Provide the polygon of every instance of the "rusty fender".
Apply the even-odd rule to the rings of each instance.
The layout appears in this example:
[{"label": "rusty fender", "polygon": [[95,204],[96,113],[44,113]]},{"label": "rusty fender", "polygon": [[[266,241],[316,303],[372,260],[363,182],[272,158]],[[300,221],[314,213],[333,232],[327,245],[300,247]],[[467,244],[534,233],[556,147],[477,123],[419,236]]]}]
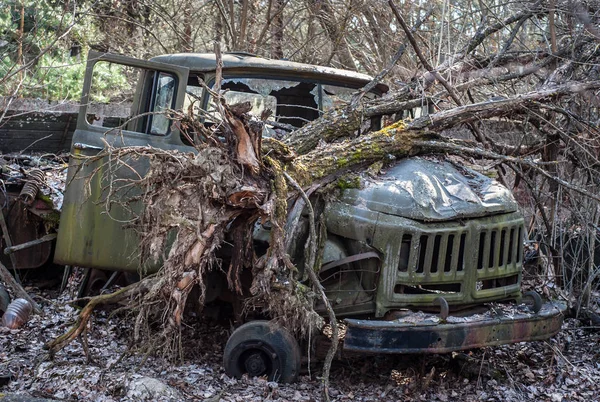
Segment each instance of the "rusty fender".
[{"label": "rusty fender", "polygon": [[449,316],[445,321],[432,314],[416,313],[406,318],[390,321],[346,319],[347,330],[343,345],[343,350],[367,353],[442,353],[510,343],[547,339],[554,335],[561,329],[566,305],[560,302],[549,302],[544,304],[538,313],[531,312],[527,307],[521,306],[508,309],[504,307],[491,308],[484,314],[476,314],[464,317]]}]

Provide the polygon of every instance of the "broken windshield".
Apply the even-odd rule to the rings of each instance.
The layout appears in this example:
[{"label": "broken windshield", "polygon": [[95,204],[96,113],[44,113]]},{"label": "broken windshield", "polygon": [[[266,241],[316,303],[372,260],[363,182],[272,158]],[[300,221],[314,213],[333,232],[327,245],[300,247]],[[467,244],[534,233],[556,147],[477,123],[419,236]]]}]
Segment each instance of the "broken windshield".
[{"label": "broken windshield", "polygon": [[317,119],[324,111],[342,106],[348,103],[356,89],[321,84],[287,80],[280,80],[265,78],[230,77],[223,80],[221,87],[229,104],[241,101],[249,101],[253,107],[251,113],[258,118],[268,115],[268,119],[275,127],[292,129],[300,127],[308,122]]},{"label": "broken windshield", "polygon": [[243,84],[254,92],[263,96],[267,96],[274,91],[278,91],[287,88],[292,88],[298,85],[300,82],[293,81],[275,80],[271,79],[249,78],[229,78],[223,80],[222,84],[223,88],[229,84]]},{"label": "broken windshield", "polygon": [[[242,77],[228,77],[222,80],[221,88],[222,94],[229,105],[249,102],[251,107],[249,114],[260,120],[264,120],[267,124],[263,135],[279,137],[316,119],[324,112],[347,105],[357,89],[319,83],[266,78]],[[215,114],[216,109],[213,98],[209,98],[208,105],[201,111],[201,91],[199,86],[189,85],[187,89],[187,95],[185,105],[187,111],[191,106],[208,121],[218,121],[219,119]],[[370,98],[375,94],[368,94]]]}]

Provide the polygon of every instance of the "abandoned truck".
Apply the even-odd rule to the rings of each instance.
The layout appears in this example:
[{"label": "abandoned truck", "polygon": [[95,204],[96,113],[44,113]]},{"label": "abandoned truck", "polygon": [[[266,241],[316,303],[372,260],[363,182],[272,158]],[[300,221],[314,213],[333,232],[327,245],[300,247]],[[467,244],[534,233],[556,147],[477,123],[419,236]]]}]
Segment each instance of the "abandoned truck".
[{"label": "abandoned truck", "polygon": [[[345,188],[323,207],[327,233],[319,276],[337,316],[344,319],[345,331],[341,351],[376,353],[437,353],[547,338],[560,331],[565,305],[555,302],[543,302],[536,292],[521,293],[522,248],[525,232],[522,216],[510,192],[491,178],[450,162],[424,158],[410,158],[398,161],[376,178],[364,176],[360,188]],[[115,146],[149,145],[170,150],[194,151],[187,138],[183,137],[163,114],[154,114],[166,109],[199,108],[210,125],[212,105],[211,94],[200,85],[214,86],[216,65],[214,54],[173,54],[142,61],[121,56],[90,52],[77,128],[73,137],[70,164],[55,253],[55,262],[101,270],[137,273],[139,266],[137,233],[124,227],[129,212],[114,205],[108,217],[102,202],[104,188],[98,171],[104,162],[82,163],[82,156],[96,155],[109,143]],[[347,102],[355,91],[371,81],[369,76],[347,71],[261,58],[245,54],[224,54],[222,88],[229,103],[250,101],[254,115],[269,109],[274,113],[264,135],[277,135],[279,129],[290,130],[316,118],[325,111]],[[234,331],[226,345],[224,360],[227,373],[238,377],[245,374],[292,382],[298,374],[300,359],[298,344],[286,329],[260,321],[250,321]],[[87,113],[90,103],[102,101],[102,75],[95,73],[101,63],[131,80],[139,76],[135,91],[121,93],[121,100],[133,99],[131,115],[143,117],[124,122],[123,130],[111,130],[103,117]],[[218,276],[209,278],[208,302],[227,299],[227,287]],[[253,239],[258,248],[268,240],[269,224],[257,224]],[[388,88],[380,84],[367,96],[380,97]],[[291,257],[302,258],[303,246],[288,250]],[[124,178],[134,175],[130,169],[117,172]]]}]

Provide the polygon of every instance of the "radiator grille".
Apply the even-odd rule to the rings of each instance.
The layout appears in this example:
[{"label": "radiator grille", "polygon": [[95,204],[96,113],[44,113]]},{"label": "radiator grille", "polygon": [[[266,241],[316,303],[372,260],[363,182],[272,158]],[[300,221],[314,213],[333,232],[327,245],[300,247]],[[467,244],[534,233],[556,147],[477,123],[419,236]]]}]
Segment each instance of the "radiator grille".
[{"label": "radiator grille", "polygon": [[438,226],[429,231],[422,230],[402,233],[398,259],[396,279],[393,285],[392,293],[409,301],[427,303],[416,298],[417,295],[442,293],[456,302],[469,300],[495,297],[499,295],[513,293],[519,289],[523,230],[522,219],[505,222],[475,220],[465,225],[454,225],[446,228]]},{"label": "radiator grille", "polygon": [[403,234],[398,269],[405,276],[411,276],[415,274],[431,277],[446,274],[451,274],[463,271],[465,266],[465,258],[467,232],[449,231],[444,233],[422,234]]},{"label": "radiator grille", "polygon": [[516,226],[480,231],[479,236],[477,258],[477,268],[479,271],[496,272],[501,269],[521,262],[522,246],[522,226]]}]

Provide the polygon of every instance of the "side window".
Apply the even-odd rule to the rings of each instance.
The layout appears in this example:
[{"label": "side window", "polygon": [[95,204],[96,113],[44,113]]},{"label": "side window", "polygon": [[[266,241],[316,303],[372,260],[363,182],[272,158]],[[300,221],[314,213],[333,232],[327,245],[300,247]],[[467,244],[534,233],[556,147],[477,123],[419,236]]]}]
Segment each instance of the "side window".
[{"label": "side window", "polygon": [[157,84],[154,93],[154,99],[152,107],[152,112],[156,114],[151,115],[150,120],[151,122],[149,132],[150,134],[161,135],[165,135],[169,132],[170,121],[165,112],[170,108],[172,108],[175,96],[176,80],[172,75],[162,72],[158,74],[156,81]]},{"label": "side window", "polygon": [[94,66],[87,110],[87,124],[109,128],[120,128],[131,131],[155,135],[167,135],[170,130],[171,122],[167,114],[168,109],[173,108],[176,98],[177,79],[170,73],[162,72],[103,61],[99,61]]}]

